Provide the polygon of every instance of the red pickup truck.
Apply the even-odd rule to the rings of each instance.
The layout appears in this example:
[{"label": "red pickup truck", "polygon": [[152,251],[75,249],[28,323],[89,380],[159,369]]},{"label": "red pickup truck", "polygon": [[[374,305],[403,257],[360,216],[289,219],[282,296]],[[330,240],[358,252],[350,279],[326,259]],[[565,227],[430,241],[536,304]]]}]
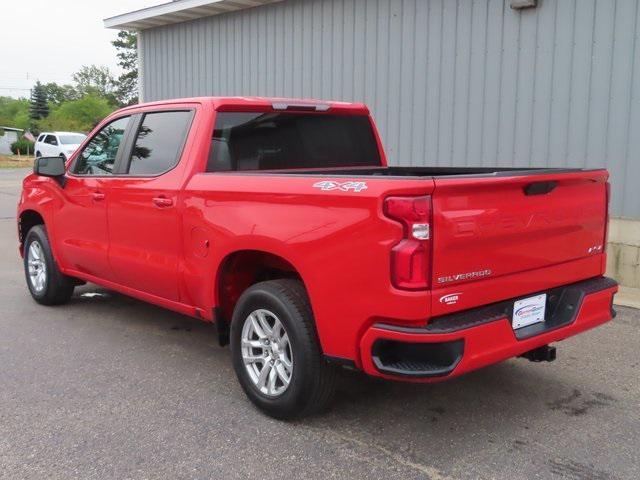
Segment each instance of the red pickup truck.
[{"label": "red pickup truck", "polygon": [[427,382],[441,381],[518,355],[536,361],[555,359],[553,343],[609,321],[615,315],[611,304],[618,284],[604,276],[609,174],[603,169],[399,167],[388,166],[377,130],[366,106],[359,104],[255,98],[195,98],[137,105],[119,110],[99,124],[70,159],[40,158],[24,183],[18,211],[19,240],[29,292],[42,305],[68,302],[76,285],[91,282],[214,324],[221,344],[230,343],[233,364],[243,390],[259,408],[278,419],[307,415],[327,405],[333,391],[336,366],[349,366],[386,379]]}]

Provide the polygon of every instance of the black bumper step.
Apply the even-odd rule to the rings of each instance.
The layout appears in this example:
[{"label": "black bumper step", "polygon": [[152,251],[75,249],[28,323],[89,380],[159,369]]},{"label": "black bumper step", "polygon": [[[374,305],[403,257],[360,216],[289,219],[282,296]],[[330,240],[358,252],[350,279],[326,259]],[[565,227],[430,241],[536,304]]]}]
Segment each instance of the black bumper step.
[{"label": "black bumper step", "polygon": [[386,339],[377,339],[372,348],[372,357],[374,364],[379,371],[394,375],[421,377],[445,376],[452,372],[461,359],[464,351],[464,340],[435,343],[412,343]]}]

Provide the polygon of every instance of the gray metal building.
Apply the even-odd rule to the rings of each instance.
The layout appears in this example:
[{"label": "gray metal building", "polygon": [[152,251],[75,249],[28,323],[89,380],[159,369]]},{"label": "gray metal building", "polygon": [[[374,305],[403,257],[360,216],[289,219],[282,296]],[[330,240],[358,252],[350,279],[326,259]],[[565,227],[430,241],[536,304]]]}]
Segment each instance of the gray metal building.
[{"label": "gray metal building", "polygon": [[141,94],[144,101],[199,95],[289,96],[366,102],[377,120],[391,163],[405,165],[484,165],[608,167],[612,177],[612,214],[640,219],[640,0],[538,0],[537,7],[521,10],[511,9],[511,0],[181,0],[105,20],[106,27],[140,31]]}]

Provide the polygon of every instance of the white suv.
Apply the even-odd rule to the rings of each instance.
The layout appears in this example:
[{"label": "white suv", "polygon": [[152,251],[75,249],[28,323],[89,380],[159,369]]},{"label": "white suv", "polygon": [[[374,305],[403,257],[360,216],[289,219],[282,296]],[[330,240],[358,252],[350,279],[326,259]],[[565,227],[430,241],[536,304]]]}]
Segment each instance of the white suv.
[{"label": "white suv", "polygon": [[66,160],[79,146],[86,137],[85,134],[73,132],[43,132],[37,138],[34,149],[36,158],[43,157],[47,157],[60,156]]}]

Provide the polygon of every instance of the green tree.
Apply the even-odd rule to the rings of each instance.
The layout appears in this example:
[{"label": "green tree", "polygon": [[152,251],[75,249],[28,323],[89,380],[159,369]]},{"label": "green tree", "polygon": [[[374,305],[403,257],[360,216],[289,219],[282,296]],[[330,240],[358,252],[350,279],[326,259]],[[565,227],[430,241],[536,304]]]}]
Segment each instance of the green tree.
[{"label": "green tree", "polygon": [[48,116],[49,112],[49,107],[47,101],[46,91],[43,85],[38,80],[32,90],[31,95],[29,113],[31,120],[36,121]]},{"label": "green tree", "polygon": [[0,125],[5,126],[24,129],[28,128],[30,123],[29,114],[29,108],[30,104],[29,100],[23,98],[19,99],[15,99],[10,97],[0,97]]},{"label": "green tree", "polygon": [[58,105],[68,101],[75,100],[79,98],[78,92],[74,86],[68,84],[60,85],[54,82],[48,83],[43,85],[46,92],[47,98],[49,102]]},{"label": "green tree", "polygon": [[19,128],[25,130],[31,128],[31,120],[29,114],[28,108],[23,111],[21,111],[16,114],[13,119],[12,126],[15,128]]},{"label": "green tree", "polygon": [[75,87],[79,97],[83,97],[88,95],[106,98],[114,107],[118,105],[116,89],[117,86],[116,81],[109,69],[105,66],[89,65],[91,66],[84,66],[72,76],[75,83]]},{"label": "green tree", "polygon": [[89,131],[105,117],[111,113],[116,107],[110,103],[107,99],[96,95],[89,94],[77,100],[69,101],[53,108],[49,116],[38,123],[41,130]]},{"label": "green tree", "polygon": [[112,41],[112,45],[116,48],[118,61],[118,65],[123,69],[123,72],[118,78],[117,94],[120,105],[123,106],[138,103],[138,68],[137,45],[137,35],[135,32],[119,31],[116,40]]}]

